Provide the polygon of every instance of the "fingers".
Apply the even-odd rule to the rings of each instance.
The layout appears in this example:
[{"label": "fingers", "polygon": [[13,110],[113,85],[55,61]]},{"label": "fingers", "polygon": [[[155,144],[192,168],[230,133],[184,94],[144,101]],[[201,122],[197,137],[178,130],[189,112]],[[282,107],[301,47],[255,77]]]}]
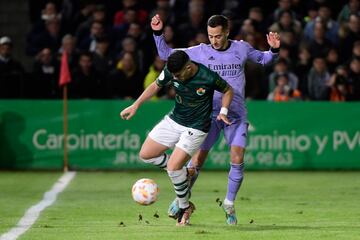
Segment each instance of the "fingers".
[{"label": "fingers", "polygon": [[120,117],[124,120],[129,120],[132,116],[131,112],[123,111],[120,113]]},{"label": "fingers", "polygon": [[224,122],[225,124],[230,125],[232,124],[229,119],[228,119],[226,115],[220,114],[217,116],[217,120],[220,120]]},{"label": "fingers", "polygon": [[158,14],[156,14],[152,19],[151,23],[152,25],[156,25],[160,24],[161,20]]}]

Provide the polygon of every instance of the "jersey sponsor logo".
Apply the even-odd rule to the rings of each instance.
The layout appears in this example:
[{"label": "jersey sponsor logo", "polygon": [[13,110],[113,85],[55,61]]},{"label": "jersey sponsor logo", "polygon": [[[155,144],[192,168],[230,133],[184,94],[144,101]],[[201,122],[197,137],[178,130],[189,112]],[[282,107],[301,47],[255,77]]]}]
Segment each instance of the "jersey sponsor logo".
[{"label": "jersey sponsor logo", "polygon": [[159,81],[163,81],[165,79],[165,75],[164,71],[162,71],[159,76],[159,78],[158,76]]},{"label": "jersey sponsor logo", "polygon": [[196,91],[196,93],[200,96],[204,95],[206,91],[204,88],[198,88]]}]

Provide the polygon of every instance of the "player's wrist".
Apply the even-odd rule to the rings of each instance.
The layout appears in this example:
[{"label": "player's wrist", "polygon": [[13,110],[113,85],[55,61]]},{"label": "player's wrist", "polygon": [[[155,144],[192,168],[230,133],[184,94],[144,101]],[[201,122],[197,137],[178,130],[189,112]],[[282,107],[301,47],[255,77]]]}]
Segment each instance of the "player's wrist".
[{"label": "player's wrist", "polygon": [[157,36],[161,36],[163,33],[163,28],[159,30],[153,30],[154,35]]},{"label": "player's wrist", "polygon": [[280,49],[280,47],[276,48],[272,47],[270,47],[270,51],[273,53],[279,53]]},{"label": "player's wrist", "polygon": [[228,112],[228,108],[224,107],[222,107],[220,111],[220,114],[222,114],[226,116],[227,116]]}]

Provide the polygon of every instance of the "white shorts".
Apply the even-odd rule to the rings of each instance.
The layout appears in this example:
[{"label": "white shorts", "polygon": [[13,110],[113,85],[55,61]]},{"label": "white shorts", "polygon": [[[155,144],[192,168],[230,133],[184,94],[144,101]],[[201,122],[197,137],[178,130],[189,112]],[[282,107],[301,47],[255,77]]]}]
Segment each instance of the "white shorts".
[{"label": "white shorts", "polygon": [[183,126],[179,124],[172,120],[169,116],[165,116],[163,120],[162,120],[153,128],[149,134],[149,137],[155,141],[170,148],[174,148],[175,146],[183,150],[191,156],[198,150],[208,134],[203,131]]}]

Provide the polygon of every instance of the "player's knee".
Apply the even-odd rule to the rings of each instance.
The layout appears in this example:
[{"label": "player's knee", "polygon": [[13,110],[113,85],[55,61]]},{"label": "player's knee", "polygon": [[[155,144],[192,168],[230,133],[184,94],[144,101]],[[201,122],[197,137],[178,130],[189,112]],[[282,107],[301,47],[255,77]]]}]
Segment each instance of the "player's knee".
[{"label": "player's knee", "polygon": [[243,152],[239,152],[231,151],[231,162],[235,164],[239,164],[243,163],[244,157],[244,156]]},{"label": "player's knee", "polygon": [[145,162],[148,160],[152,158],[146,151],[140,151],[139,154],[140,161],[141,160]]}]

